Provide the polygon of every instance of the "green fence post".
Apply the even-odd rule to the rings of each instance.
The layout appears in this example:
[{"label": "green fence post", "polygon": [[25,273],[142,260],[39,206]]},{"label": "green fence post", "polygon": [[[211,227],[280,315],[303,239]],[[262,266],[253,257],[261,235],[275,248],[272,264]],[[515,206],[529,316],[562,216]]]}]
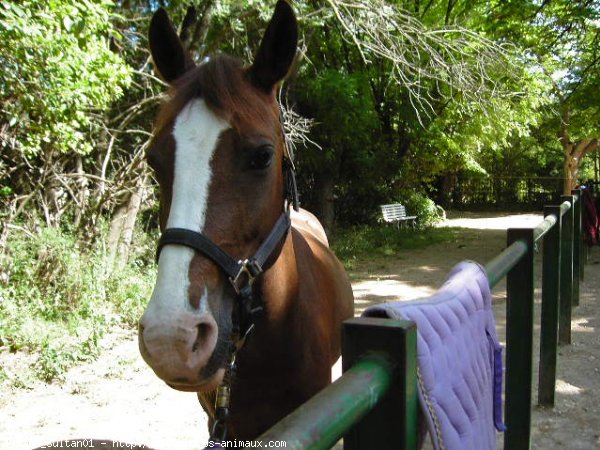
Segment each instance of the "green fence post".
[{"label": "green fence post", "polygon": [[418,402],[416,368],[416,327],[413,322],[375,318],[358,318],[344,321],[342,339],[342,354],[343,370],[345,371],[367,353],[375,351],[387,354],[395,363],[391,386],[386,396],[344,436],[344,450],[385,449],[398,449],[415,450],[417,445],[417,422]]},{"label": "green fence post", "polygon": [[574,216],[573,231],[574,235],[573,242],[573,293],[573,306],[579,306],[580,288],[580,281],[582,278],[582,273],[581,271],[583,267],[582,252],[583,245],[582,236],[582,212],[581,191],[577,189],[571,192],[574,198],[573,210]]},{"label": "green fence post", "polygon": [[542,291],[539,376],[538,393],[538,406],[554,406],[557,357],[560,280],[560,243],[562,216],[560,206],[545,206],[544,211],[544,217],[555,216],[557,221],[543,238]]},{"label": "green fence post", "polygon": [[580,282],[584,282],[584,277],[586,258],[586,245],[584,241],[583,228],[584,224],[584,220],[585,208],[583,203],[582,190],[579,188],[578,193],[580,201],[578,201],[579,213],[579,226],[576,231],[578,235],[578,241],[580,246],[579,251],[579,267],[580,271],[579,276]]},{"label": "green fence post", "polygon": [[561,199],[570,203],[571,207],[564,213],[561,232],[561,258],[560,293],[559,337],[559,345],[571,344],[571,323],[572,309],[573,287],[573,262],[574,210],[573,206],[574,202],[574,197],[570,195],[562,195]]},{"label": "green fence post", "polygon": [[579,190],[580,196],[579,208],[580,212],[579,217],[580,215],[580,226],[577,231],[579,238],[580,248],[579,252],[580,256],[579,258],[580,262],[580,282],[584,282],[585,269],[585,265],[587,258],[587,247],[584,241],[583,228],[584,224],[584,220],[585,208],[583,204],[583,199],[581,195],[582,190]]},{"label": "green fence post", "polygon": [[340,378],[316,394],[257,438],[258,443],[272,441],[285,441],[285,448],[295,450],[328,450],[384,397],[390,389],[395,364],[387,355],[380,353],[372,353],[361,359]]},{"label": "green fence post", "polygon": [[512,450],[529,449],[531,437],[532,362],[533,358],[533,321],[534,291],[534,261],[533,257],[534,241],[534,229],[509,229],[507,234],[509,246],[518,241],[523,241],[527,247],[527,252],[508,273],[507,278],[506,355],[506,368],[505,413],[507,430],[504,437],[504,448]]}]

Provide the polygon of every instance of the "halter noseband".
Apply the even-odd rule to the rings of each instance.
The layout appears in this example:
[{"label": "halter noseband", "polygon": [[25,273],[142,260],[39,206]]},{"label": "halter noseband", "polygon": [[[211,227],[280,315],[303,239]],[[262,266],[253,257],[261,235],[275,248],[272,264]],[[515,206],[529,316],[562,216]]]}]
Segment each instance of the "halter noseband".
[{"label": "halter noseband", "polygon": [[242,310],[240,316],[240,332],[243,336],[246,332],[246,324],[250,322],[248,317],[243,317],[248,314],[253,315],[261,311],[263,306],[253,304],[252,287],[255,279],[263,273],[265,265],[275,250],[286,236],[291,226],[289,208],[285,209],[274,225],[270,233],[253,256],[243,260],[237,260],[232,257],[218,245],[201,233],[182,228],[169,228],[164,230],[158,242],[157,260],[164,245],[180,245],[185,246],[201,253],[214,262],[227,276],[239,299]]},{"label": "halter noseband", "polygon": [[157,260],[163,246],[172,244],[186,246],[203,254],[213,261],[227,276],[237,295],[238,301],[232,318],[233,326],[232,334],[233,341],[230,347],[228,362],[223,380],[217,389],[215,401],[215,420],[211,433],[211,441],[222,442],[227,436],[227,420],[229,416],[230,394],[230,386],[236,369],[235,362],[237,353],[254,327],[254,321],[263,310],[263,304],[262,299],[254,294],[253,286],[255,279],[264,272],[265,264],[286,236],[291,226],[289,206],[286,205],[285,209],[273,227],[270,233],[254,255],[250,258],[237,261],[205,235],[191,230],[179,228],[169,228],[165,230],[159,240],[157,252]]}]

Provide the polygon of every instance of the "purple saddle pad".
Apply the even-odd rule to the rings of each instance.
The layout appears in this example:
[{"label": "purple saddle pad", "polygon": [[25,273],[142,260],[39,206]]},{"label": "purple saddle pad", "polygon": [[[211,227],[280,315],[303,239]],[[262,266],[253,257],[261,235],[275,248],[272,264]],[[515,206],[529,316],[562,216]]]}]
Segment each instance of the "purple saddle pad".
[{"label": "purple saddle pad", "polygon": [[417,324],[417,371],[419,398],[435,450],[483,450],[496,448],[496,430],[505,431],[502,419],[502,348],[498,342],[491,303],[491,294],[485,270],[477,263],[466,261],[455,266],[443,286],[432,297],[406,302],[390,302],[368,308],[362,316],[411,320]]}]

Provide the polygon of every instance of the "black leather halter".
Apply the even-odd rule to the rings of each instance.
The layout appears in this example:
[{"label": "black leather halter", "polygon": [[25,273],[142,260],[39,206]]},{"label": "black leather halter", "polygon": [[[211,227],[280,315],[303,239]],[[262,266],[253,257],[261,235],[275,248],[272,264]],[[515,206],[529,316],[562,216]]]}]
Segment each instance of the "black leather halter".
[{"label": "black leather halter", "polygon": [[237,294],[243,290],[245,283],[251,282],[263,272],[263,267],[275,249],[286,235],[291,226],[289,212],[285,211],[276,222],[269,235],[261,245],[253,257],[243,260],[236,260],[216,244],[203,234],[183,228],[169,228],[164,231],[158,243],[158,254],[165,245],[173,244],[186,246],[203,254],[213,261],[228,277]]},{"label": "black leather halter", "polygon": [[251,328],[257,315],[261,313],[263,309],[262,299],[254,295],[253,288],[255,279],[263,273],[267,262],[286,237],[291,226],[290,207],[299,210],[299,204],[293,157],[287,142],[287,137],[283,128],[283,121],[280,117],[284,147],[284,155],[282,166],[284,177],[284,188],[283,211],[267,237],[254,255],[246,259],[236,260],[204,234],[184,228],[168,228],[163,231],[158,243],[156,257],[157,263],[161,252],[165,245],[179,245],[188,247],[204,255],[214,262],[228,278],[238,297],[237,312],[234,306],[233,324],[234,332],[241,343],[235,343],[236,347],[240,347]]},{"label": "black leather halter", "polygon": [[197,251],[212,260],[227,276],[239,299],[239,309],[237,330],[242,337],[246,334],[253,321],[255,315],[262,311],[262,302],[253,295],[252,289],[255,279],[264,272],[265,265],[287,235],[291,225],[289,208],[286,208],[274,225],[270,233],[253,256],[243,260],[237,260],[231,256],[218,245],[201,233],[182,228],[169,228],[163,231],[158,243],[157,260],[164,245],[182,245]]}]

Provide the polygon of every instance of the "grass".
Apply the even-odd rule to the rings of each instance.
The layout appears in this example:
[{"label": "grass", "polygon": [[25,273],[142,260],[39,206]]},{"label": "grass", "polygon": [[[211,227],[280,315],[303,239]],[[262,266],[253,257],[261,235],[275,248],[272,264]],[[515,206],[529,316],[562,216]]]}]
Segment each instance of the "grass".
[{"label": "grass", "polygon": [[[9,257],[0,262],[4,268],[0,285],[0,353],[7,352],[20,355],[27,366],[26,370],[3,365],[0,369],[0,383],[27,389],[40,379],[45,382],[60,381],[68,369],[83,362],[94,360],[99,354],[102,337],[114,327],[134,328],[151,294],[155,273],[153,262],[154,243],[151,237],[141,233],[137,235],[135,248],[129,264],[116,270],[109,270],[102,235],[93,249],[81,249],[72,234],[55,229],[41,229],[36,235],[12,233],[9,243]],[[400,229],[383,225],[363,226],[340,230],[332,239],[332,247],[347,269],[352,269],[357,262],[383,257],[395,257],[404,250],[421,248],[455,238],[455,231],[447,229]]]},{"label": "grass", "polygon": [[406,228],[401,229],[385,224],[354,226],[347,229],[339,230],[333,237],[331,247],[348,270],[353,269],[358,261],[366,261],[383,257],[396,257],[404,250],[425,248],[433,244],[449,241],[456,238],[456,231],[449,228],[435,228],[431,227],[418,229]]},{"label": "grass", "polygon": [[135,327],[150,294],[154,280],[154,269],[152,265],[152,248],[148,237],[140,234],[130,264],[115,270],[107,265],[108,258],[100,237],[97,244],[89,250],[80,248],[75,237],[71,233],[46,227],[34,235],[13,233],[8,244],[10,254],[2,260],[4,279],[0,283],[0,352],[19,353],[30,361],[25,371],[4,367],[0,374],[0,382],[6,382],[17,387],[28,387],[37,380],[48,382],[60,380],[68,369],[83,362],[93,360],[99,355],[101,338],[114,327]]}]

